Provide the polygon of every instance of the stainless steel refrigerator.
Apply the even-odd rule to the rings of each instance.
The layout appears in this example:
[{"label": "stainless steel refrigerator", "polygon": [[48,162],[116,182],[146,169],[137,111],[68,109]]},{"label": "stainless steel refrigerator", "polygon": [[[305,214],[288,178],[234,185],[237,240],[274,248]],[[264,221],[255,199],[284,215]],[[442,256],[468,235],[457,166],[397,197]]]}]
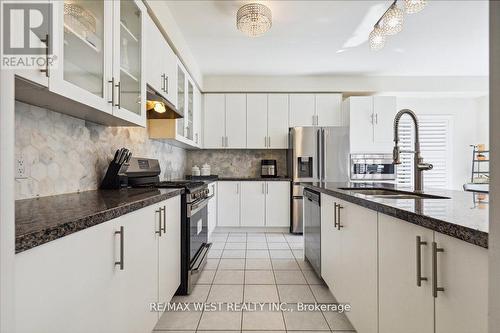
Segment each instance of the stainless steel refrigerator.
[{"label": "stainless steel refrigerator", "polygon": [[291,173],[293,178],[291,196],[291,223],[290,232],[298,234],[303,233],[303,188],[299,182],[344,182],[348,180],[349,172],[349,131],[348,127],[294,127],[289,129],[288,169]]}]

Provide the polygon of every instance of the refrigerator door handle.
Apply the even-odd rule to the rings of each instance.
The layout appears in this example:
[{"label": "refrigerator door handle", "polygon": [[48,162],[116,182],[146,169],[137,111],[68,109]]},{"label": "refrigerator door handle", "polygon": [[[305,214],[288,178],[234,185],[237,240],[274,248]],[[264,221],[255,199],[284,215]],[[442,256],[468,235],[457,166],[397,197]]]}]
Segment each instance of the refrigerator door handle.
[{"label": "refrigerator door handle", "polygon": [[326,134],[325,129],[321,129],[321,136],[322,142],[321,146],[322,150],[322,156],[321,160],[322,164],[321,163],[322,168],[321,173],[323,182],[324,181],[326,180],[325,174],[326,168],[326,138],[325,140]]},{"label": "refrigerator door handle", "polygon": [[320,181],[322,180],[321,169],[322,162],[321,155],[321,129],[318,129],[316,132],[316,145],[317,163],[316,162],[317,170],[317,174],[316,178],[319,182]]}]

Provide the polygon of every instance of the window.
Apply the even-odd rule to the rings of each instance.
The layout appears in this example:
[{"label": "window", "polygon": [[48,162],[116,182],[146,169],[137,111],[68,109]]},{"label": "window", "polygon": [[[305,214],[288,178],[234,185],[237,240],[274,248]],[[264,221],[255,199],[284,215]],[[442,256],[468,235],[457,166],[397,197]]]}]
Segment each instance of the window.
[{"label": "window", "polygon": [[[433,169],[428,171],[424,171],[424,187],[433,188],[451,188],[452,160],[452,152],[450,144],[451,140],[451,117],[447,116],[442,116],[426,115],[424,116],[419,116],[419,122],[421,154],[425,162],[433,164]],[[401,154],[401,158],[402,164],[397,167],[397,183],[406,186],[413,186],[413,154]],[[414,131],[412,122],[404,116],[401,121],[399,130],[401,150],[414,150]]]}]

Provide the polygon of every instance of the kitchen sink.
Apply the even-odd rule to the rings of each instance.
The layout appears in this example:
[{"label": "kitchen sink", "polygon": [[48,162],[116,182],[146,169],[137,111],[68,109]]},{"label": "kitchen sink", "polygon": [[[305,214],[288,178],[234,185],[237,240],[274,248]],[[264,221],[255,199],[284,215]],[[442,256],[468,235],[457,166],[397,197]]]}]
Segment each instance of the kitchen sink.
[{"label": "kitchen sink", "polygon": [[449,199],[449,197],[440,196],[421,193],[410,192],[380,188],[363,188],[355,187],[351,188],[349,187],[339,188],[339,189],[353,192],[361,194],[378,198],[397,199]]}]

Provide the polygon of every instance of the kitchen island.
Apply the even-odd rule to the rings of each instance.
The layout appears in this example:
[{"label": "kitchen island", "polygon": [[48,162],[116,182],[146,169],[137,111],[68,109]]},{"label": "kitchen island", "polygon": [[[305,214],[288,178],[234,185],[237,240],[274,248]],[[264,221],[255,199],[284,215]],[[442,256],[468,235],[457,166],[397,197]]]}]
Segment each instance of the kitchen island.
[{"label": "kitchen island", "polygon": [[[353,310],[346,314],[358,332],[456,333],[487,332],[488,276],[488,219],[487,196],[481,197],[469,192],[433,190],[425,191],[423,196],[393,185],[352,183],[325,183],[303,182],[305,189],[320,193],[319,205],[304,210],[305,236],[305,255],[317,260],[317,248],[320,253],[320,266],[319,273],[339,302],[349,303]],[[308,231],[320,233],[319,241],[308,245]]]}]

